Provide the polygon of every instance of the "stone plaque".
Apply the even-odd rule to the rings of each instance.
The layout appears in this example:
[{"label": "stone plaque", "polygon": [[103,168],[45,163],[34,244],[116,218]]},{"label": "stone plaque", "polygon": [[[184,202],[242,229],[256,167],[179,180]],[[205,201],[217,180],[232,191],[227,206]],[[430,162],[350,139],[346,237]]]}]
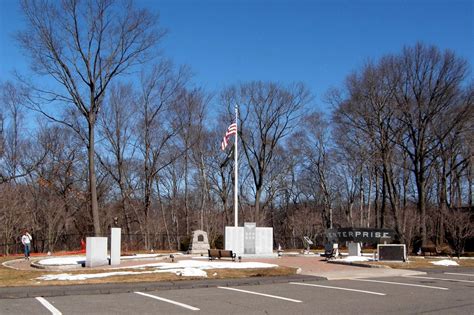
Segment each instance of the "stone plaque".
[{"label": "stone plaque", "polygon": [[406,249],[405,244],[378,244],[377,248],[378,256],[378,260],[381,261],[406,261]]},{"label": "stone plaque", "polygon": [[247,222],[245,223],[244,224],[244,254],[255,254],[256,252],[256,223],[254,222]]}]

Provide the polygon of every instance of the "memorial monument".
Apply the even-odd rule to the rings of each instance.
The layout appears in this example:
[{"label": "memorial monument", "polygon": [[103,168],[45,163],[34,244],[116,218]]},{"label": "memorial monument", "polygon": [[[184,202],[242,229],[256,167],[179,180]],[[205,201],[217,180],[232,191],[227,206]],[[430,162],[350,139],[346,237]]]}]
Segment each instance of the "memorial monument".
[{"label": "memorial monument", "polygon": [[107,250],[107,237],[86,237],[86,258],[85,267],[96,267],[101,266],[108,265]]},{"label": "memorial monument", "polygon": [[121,228],[112,228],[111,230],[111,234],[110,255],[110,265],[120,265],[121,259],[120,260],[121,254]]},{"label": "memorial monument", "polygon": [[229,143],[230,136],[234,135],[234,219],[234,226],[225,226],[225,250],[232,250],[238,256],[266,256],[273,255],[273,228],[267,227],[257,227],[256,223],[246,222],[243,227],[238,227],[238,142],[238,109],[236,105],[235,110],[235,122],[229,126],[223,139],[221,145],[221,149],[225,150]]},{"label": "memorial monument", "polygon": [[207,232],[206,232],[202,230],[194,230],[192,234],[192,240],[190,244],[189,252],[192,254],[207,254],[209,249],[210,249]]},{"label": "memorial monument", "polygon": [[273,228],[267,227],[257,227],[255,222],[246,222],[243,227],[233,226],[235,227],[227,226],[225,228],[225,250],[231,250],[239,256],[273,256]]}]

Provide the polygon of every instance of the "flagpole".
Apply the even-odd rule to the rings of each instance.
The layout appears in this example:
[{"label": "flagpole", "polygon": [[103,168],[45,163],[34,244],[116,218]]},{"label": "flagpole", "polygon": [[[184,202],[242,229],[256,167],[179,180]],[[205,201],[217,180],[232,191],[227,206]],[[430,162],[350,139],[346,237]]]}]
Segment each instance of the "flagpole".
[{"label": "flagpole", "polygon": [[238,228],[238,148],[237,150],[238,142],[238,108],[236,103],[235,108],[235,113],[236,133],[234,139],[235,139],[234,148],[235,148],[234,153],[234,226]]}]

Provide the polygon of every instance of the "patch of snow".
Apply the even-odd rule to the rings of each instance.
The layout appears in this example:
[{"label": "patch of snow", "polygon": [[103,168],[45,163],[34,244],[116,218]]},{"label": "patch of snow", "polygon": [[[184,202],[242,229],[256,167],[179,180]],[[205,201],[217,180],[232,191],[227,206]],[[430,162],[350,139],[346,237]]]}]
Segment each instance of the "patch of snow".
[{"label": "patch of snow", "polygon": [[138,269],[146,267],[155,267],[157,270],[145,271],[118,271],[89,274],[68,274],[70,273],[44,275],[35,279],[40,280],[83,280],[95,278],[101,278],[113,276],[132,275],[156,273],[169,272],[182,276],[207,277],[206,269],[240,269],[263,268],[271,268],[278,267],[278,265],[255,262],[243,262],[239,263],[233,262],[219,262],[205,261],[183,260],[176,263],[158,263],[129,267],[127,268],[133,268]]},{"label": "patch of snow", "polygon": [[371,258],[363,256],[346,256],[346,257],[339,259],[342,261],[353,262],[364,261],[368,261],[372,260]]},{"label": "patch of snow", "polygon": [[121,255],[121,259],[126,260],[130,259],[143,258],[152,258],[160,256],[160,254],[134,254],[136,255],[122,256]]},{"label": "patch of snow", "polygon": [[[38,261],[38,264],[43,265],[74,265],[81,264],[85,263],[86,257],[87,256],[69,256],[67,257],[63,257],[49,258]],[[121,256],[121,259],[125,260],[138,259],[143,258],[141,259],[152,258],[156,258],[160,256],[164,256],[161,254],[135,254],[137,255]],[[176,253],[172,255],[180,255],[180,253]]]},{"label": "patch of snow", "polygon": [[203,270],[195,268],[185,268],[180,271],[181,272],[181,276],[188,276],[203,277],[207,277],[207,272]]},{"label": "patch of snow", "polygon": [[35,279],[48,281],[51,280],[83,280],[97,278],[101,278],[113,276],[125,275],[136,274],[150,273],[153,271],[148,271],[144,272],[109,272],[105,273],[87,274],[71,274],[67,273],[59,274],[44,275],[37,278]]},{"label": "patch of snow", "polygon": [[442,266],[456,266],[460,265],[455,261],[446,259],[443,260],[430,262],[433,263],[431,264]]},{"label": "patch of snow", "polygon": [[114,276],[133,275],[145,274],[158,273],[168,272],[173,273],[180,276],[201,277],[207,277],[207,273],[202,270],[193,268],[189,268],[179,269],[175,268],[175,269],[160,270],[146,271],[127,271],[119,272],[121,271],[99,273],[91,274],[71,274],[67,273],[59,274],[44,275],[36,278],[38,280],[44,280],[49,281],[54,280],[67,281],[88,280],[86,279],[102,278]]},{"label": "patch of snow", "polygon": [[135,266],[127,268],[131,268],[156,267],[161,269],[178,268],[198,268],[202,270],[213,269],[240,269],[263,268],[271,268],[278,267],[278,265],[265,263],[253,262],[241,262],[239,263],[235,262],[207,261],[185,260],[181,260],[174,263],[153,263]]},{"label": "patch of snow", "polygon": [[73,257],[65,257],[51,258],[45,259],[38,261],[38,264],[45,265],[74,265],[81,264],[85,262],[86,258],[85,256],[77,256]]}]

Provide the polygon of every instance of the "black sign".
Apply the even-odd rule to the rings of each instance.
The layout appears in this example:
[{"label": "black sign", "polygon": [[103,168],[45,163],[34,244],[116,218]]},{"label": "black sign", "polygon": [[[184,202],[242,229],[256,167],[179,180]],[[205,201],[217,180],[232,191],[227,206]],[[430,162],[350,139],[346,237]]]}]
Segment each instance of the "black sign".
[{"label": "black sign", "polygon": [[338,228],[336,229],[328,229],[326,233],[327,237],[330,242],[337,243],[349,241],[353,242],[372,243],[379,243],[390,242],[394,235],[394,230],[388,229],[362,228]]},{"label": "black sign", "polygon": [[385,245],[379,244],[378,247],[378,260],[381,261],[406,261],[405,245],[401,244],[395,244]]}]

